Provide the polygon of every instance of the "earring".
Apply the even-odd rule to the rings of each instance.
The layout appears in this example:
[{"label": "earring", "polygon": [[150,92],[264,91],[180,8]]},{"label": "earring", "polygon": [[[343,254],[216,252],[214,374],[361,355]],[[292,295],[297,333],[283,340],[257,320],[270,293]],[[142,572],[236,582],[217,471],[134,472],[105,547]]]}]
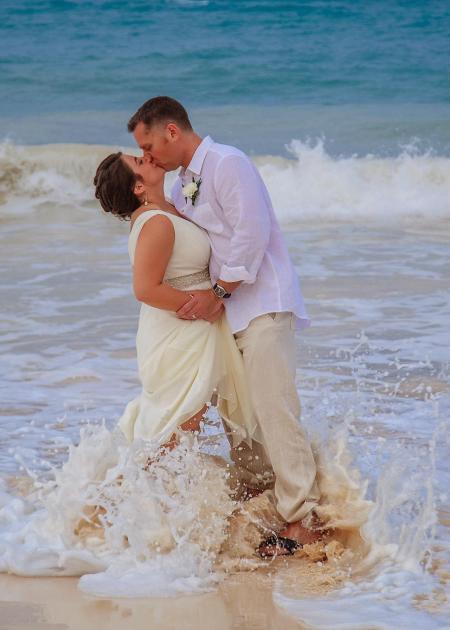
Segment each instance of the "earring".
[{"label": "earring", "polygon": [[147,195],[145,195],[144,206],[148,206],[149,204],[148,200]]}]

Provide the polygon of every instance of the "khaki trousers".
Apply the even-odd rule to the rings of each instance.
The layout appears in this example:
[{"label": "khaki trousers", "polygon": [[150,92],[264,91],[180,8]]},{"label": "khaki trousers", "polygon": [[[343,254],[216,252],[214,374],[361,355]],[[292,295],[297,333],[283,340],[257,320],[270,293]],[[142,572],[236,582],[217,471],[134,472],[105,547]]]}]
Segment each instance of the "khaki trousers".
[{"label": "khaki trousers", "polygon": [[278,513],[288,522],[295,522],[304,518],[315,506],[319,498],[319,492],[316,481],[316,466],[309,442],[300,424],[300,403],[295,383],[296,369],[295,322],[293,313],[284,312],[266,314],[253,319],[245,330],[235,334],[236,342],[243,357],[249,388],[251,401],[258,425],[258,438],[261,442],[253,441],[251,448],[244,442],[231,450],[231,457],[237,468],[239,480],[251,488],[259,489],[272,488]]}]

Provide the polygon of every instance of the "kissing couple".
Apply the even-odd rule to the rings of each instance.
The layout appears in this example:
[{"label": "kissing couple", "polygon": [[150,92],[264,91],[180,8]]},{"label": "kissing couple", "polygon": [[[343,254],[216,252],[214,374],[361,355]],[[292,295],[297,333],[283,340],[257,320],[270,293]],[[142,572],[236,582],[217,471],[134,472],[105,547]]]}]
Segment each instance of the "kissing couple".
[{"label": "kissing couple", "polygon": [[[315,542],[321,537],[320,525],[314,511],[320,498],[316,478],[316,466],[311,447],[300,423],[300,403],[295,383],[296,367],[295,330],[309,325],[297,277],[266,188],[252,161],[240,149],[215,142],[209,135],[202,139],[194,130],[184,106],[173,98],[161,96],[146,101],[129,120],[128,129],[143,153],[141,158],[119,152],[109,155],[99,164],[94,181],[96,196],[104,210],[130,222],[129,248],[135,297],[142,303],[136,341],[138,367],[143,389],[139,397],[129,403],[118,424],[129,441],[139,438],[154,441],[164,448],[175,447],[183,431],[199,431],[207,408],[214,399],[230,444],[230,454],[238,478],[241,498],[267,490],[285,523],[284,529],[263,541],[257,551],[263,557],[291,554],[304,544]],[[164,181],[166,172],[180,169],[169,199],[164,196]]]}]

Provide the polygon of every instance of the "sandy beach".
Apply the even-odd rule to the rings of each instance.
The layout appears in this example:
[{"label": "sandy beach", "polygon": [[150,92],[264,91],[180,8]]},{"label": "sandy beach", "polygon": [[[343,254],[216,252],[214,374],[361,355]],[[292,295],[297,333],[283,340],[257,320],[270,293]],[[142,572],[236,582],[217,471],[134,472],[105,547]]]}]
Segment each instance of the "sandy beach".
[{"label": "sandy beach", "polygon": [[86,596],[77,589],[77,580],[73,578],[45,578],[33,579],[10,576],[0,576],[1,600],[0,604],[1,630],[96,630],[100,627],[115,630],[126,628],[130,630],[156,629],[161,630],[210,630],[214,628],[220,630],[300,630],[306,627],[282,611],[272,600],[272,579],[256,574],[247,574],[228,578],[216,592],[179,598],[141,599],[97,599]]},{"label": "sandy beach", "polygon": [[77,577],[49,577],[31,578],[0,574],[0,606],[1,630],[92,629],[103,627],[113,630],[125,627],[134,630],[149,628],[161,630],[173,630],[179,628],[186,630],[209,630],[213,627],[222,630],[314,630],[315,626],[306,625],[288,613],[276,602],[275,592],[284,592],[290,599],[325,596],[341,583],[336,568],[319,561],[320,552],[314,554],[311,547],[311,558],[299,552],[292,558],[280,558],[262,563],[258,570],[230,573],[209,593],[173,597],[125,598],[104,598],[92,597],[80,591]]}]

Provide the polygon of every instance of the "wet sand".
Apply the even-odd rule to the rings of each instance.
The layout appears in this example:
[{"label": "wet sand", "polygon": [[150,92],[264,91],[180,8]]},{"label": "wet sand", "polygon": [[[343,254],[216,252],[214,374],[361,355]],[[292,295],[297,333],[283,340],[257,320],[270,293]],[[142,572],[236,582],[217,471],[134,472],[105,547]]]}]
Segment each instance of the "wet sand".
[{"label": "wet sand", "polygon": [[306,626],[291,618],[276,606],[272,599],[273,577],[256,573],[248,573],[231,576],[223,582],[215,592],[205,594],[173,598],[124,599],[96,599],[81,593],[77,587],[78,578],[25,578],[8,575],[0,575],[0,630],[96,630],[100,628],[136,630],[150,629],[173,630],[180,628],[184,630],[279,630],[306,630]]}]

